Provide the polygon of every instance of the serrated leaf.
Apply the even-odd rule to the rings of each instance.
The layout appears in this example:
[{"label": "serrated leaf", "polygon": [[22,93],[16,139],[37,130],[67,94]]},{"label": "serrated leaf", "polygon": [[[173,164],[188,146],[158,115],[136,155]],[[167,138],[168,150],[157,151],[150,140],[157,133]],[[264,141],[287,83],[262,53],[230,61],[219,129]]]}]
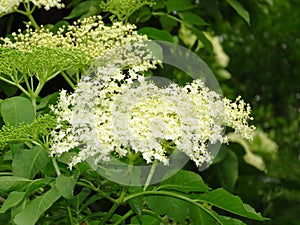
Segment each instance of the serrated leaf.
[{"label": "serrated leaf", "polygon": [[6,192],[12,190],[17,190],[26,188],[29,183],[30,185],[31,180],[22,177],[8,176],[4,176],[0,177],[0,191]]},{"label": "serrated leaf", "polygon": [[189,12],[183,12],[179,13],[180,18],[185,22],[190,23],[190,24],[200,26],[207,25],[207,23],[200,17],[196,14]]},{"label": "serrated leaf", "polygon": [[13,207],[18,205],[24,198],[26,193],[24,192],[12,191],[14,192],[9,193],[8,197],[7,198],[3,204],[0,210],[0,213],[4,213],[5,212],[9,209]]},{"label": "serrated leaf", "polygon": [[205,184],[201,176],[193,172],[184,170],[182,170],[170,178],[162,182],[158,188],[161,189],[165,189],[174,190],[186,193],[193,192],[205,192],[209,191],[209,187]]},{"label": "serrated leaf", "polygon": [[28,98],[18,96],[17,97],[13,97],[5,99],[1,104],[1,113],[4,121],[6,125],[11,126],[17,127],[21,124],[29,124],[34,121],[35,116],[35,112],[32,104]]},{"label": "serrated leaf", "polygon": [[193,4],[188,0],[168,0],[166,4],[167,4],[167,12],[169,13],[175,11],[182,11],[189,10],[195,8],[195,5]]},{"label": "serrated leaf", "polygon": [[38,146],[36,146],[31,149],[18,149],[15,154],[12,164],[12,172],[14,176],[25,177],[23,178],[33,179],[38,172],[45,166],[47,165],[50,160],[48,153],[46,150]]},{"label": "serrated leaf", "polygon": [[248,11],[246,11],[242,5],[236,0],[226,0],[234,9],[250,26],[250,17]]},{"label": "serrated leaf", "polygon": [[183,200],[175,198],[163,196],[146,196],[145,199],[149,208],[153,211],[160,215],[166,215],[171,219],[178,222],[183,223],[184,223],[185,220],[188,214],[188,208],[189,204]]},{"label": "serrated leaf", "polygon": [[141,34],[143,34],[147,35],[150,39],[156,40],[160,40],[170,42],[174,41],[172,36],[168,31],[164,30],[160,30],[156,28],[150,27],[144,27],[140,29],[137,31]]},{"label": "serrated leaf", "polygon": [[76,182],[76,178],[75,180],[74,177],[68,177],[63,175],[59,175],[56,179],[56,183],[55,185],[59,191],[61,195],[65,198],[69,199],[73,198],[73,193]]},{"label": "serrated leaf", "polygon": [[33,200],[20,212],[15,216],[14,221],[17,225],[34,225],[46,210],[50,208],[53,204],[55,202],[61,197],[59,190],[56,188],[52,188],[41,196],[37,197]]},{"label": "serrated leaf", "polygon": [[199,195],[198,197],[201,201],[205,202],[229,212],[245,217],[256,220],[263,221],[267,220],[267,218],[262,217],[260,213],[256,213],[254,209],[250,206],[246,204],[244,204],[240,198],[231,194],[225,190],[221,188],[214,190],[213,191],[203,195]]}]

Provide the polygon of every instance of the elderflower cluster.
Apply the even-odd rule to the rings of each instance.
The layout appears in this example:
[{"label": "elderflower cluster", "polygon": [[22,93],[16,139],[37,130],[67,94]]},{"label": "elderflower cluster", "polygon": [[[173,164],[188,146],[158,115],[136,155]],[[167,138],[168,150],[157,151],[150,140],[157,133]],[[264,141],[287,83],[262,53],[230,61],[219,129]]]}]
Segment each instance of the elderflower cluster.
[{"label": "elderflower cluster", "polygon": [[132,153],[138,153],[148,164],[156,160],[167,165],[169,161],[169,152],[170,148],[179,150],[184,153],[199,166],[212,161],[212,155],[207,148],[209,144],[225,143],[229,140],[224,134],[224,126],[231,127],[244,138],[251,139],[252,131],[256,128],[248,125],[247,120],[251,119],[249,105],[239,98],[233,102],[210,90],[199,79],[183,87],[173,84],[161,87],[148,80],[134,69],[123,70],[113,63],[106,63],[95,68],[91,76],[87,76],[79,83],[75,92],[69,95],[65,91],[61,92],[57,105],[51,108],[57,117],[58,126],[52,133],[53,138],[51,150],[51,156],[60,156],[64,153],[76,149],[77,154],[73,157],[69,165],[71,168],[78,163],[90,158],[94,159],[95,163],[110,161],[112,156],[125,157]]},{"label": "elderflower cluster", "polygon": [[44,7],[45,10],[49,10],[51,8],[56,7],[59,9],[63,8],[65,4],[61,3],[61,0],[1,0],[0,3],[0,14],[5,14],[10,13],[17,9],[21,3],[32,3],[39,8]]},{"label": "elderflower cluster", "polygon": [[44,27],[38,30],[34,30],[28,25],[24,33],[21,32],[12,34],[13,39],[6,38],[0,39],[4,42],[2,47],[12,47],[21,50],[30,50],[32,46],[39,46],[55,48],[56,47],[77,49],[80,50],[90,57],[92,61],[103,55],[106,50],[110,50],[120,46],[128,45],[132,45],[132,43],[142,43],[146,41],[147,37],[138,34],[135,30],[136,26],[128,24],[124,25],[119,22],[115,22],[110,26],[106,26],[102,21],[100,16],[93,16],[74,22],[74,24],[66,27],[61,27],[57,33],[53,33]]}]

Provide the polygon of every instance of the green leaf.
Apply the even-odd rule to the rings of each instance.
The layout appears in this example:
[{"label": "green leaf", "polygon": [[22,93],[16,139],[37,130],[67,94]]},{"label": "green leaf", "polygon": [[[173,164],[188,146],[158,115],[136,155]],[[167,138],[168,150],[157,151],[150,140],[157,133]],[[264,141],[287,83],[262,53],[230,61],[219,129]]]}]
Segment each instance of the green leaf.
[{"label": "green leaf", "polygon": [[217,176],[221,186],[230,192],[233,192],[238,176],[238,161],[237,157],[234,152],[229,149],[228,148],[227,153],[225,159],[218,163],[213,166],[213,170]]},{"label": "green leaf", "polygon": [[28,186],[26,190],[26,196],[30,196],[32,193],[38,189],[43,187],[49,184],[50,183],[51,183],[56,179],[51,177],[45,177],[47,178],[36,179],[31,182]]},{"label": "green leaf", "polygon": [[6,83],[2,81],[0,81],[0,90],[4,92],[7,97],[13,96],[18,90],[18,88],[17,87],[12,85],[8,83]]},{"label": "green leaf", "polygon": [[196,6],[192,4],[189,0],[168,0],[167,3],[167,12],[169,13],[175,11],[183,11],[192,9],[196,7]]},{"label": "green leaf", "polygon": [[180,18],[185,22],[190,24],[192,25],[196,25],[200,26],[207,25],[207,24],[202,18],[195,14],[190,12],[182,12],[180,13],[179,14]]},{"label": "green leaf", "polygon": [[245,223],[240,220],[233,218],[219,215],[217,214],[218,213],[212,212],[217,219],[223,224],[221,225],[246,225]]},{"label": "green leaf", "polygon": [[30,184],[31,180],[22,177],[8,176],[4,176],[0,177],[0,193],[1,191],[6,192],[12,190],[17,190],[21,189],[26,188],[27,185]]},{"label": "green leaf", "polygon": [[148,215],[144,215],[140,216],[136,216],[131,219],[131,223],[129,224],[134,225],[140,224],[145,225],[161,225],[160,220],[155,217]]},{"label": "green leaf", "polygon": [[153,211],[159,214],[160,215],[166,215],[171,219],[180,223],[184,224],[184,223],[189,211],[189,204],[183,200],[171,197],[161,196],[149,196],[145,197],[148,207]]},{"label": "green leaf", "polygon": [[173,28],[177,26],[178,22],[172,18],[171,18],[166,15],[163,15],[159,17],[159,20],[162,26],[163,30],[168,30],[166,31],[171,32]]},{"label": "green leaf", "polygon": [[46,150],[38,146],[36,146],[31,149],[18,149],[15,154],[12,164],[12,172],[14,176],[25,177],[23,178],[33,179],[38,172],[47,165],[50,160],[48,153]]},{"label": "green leaf", "polygon": [[213,48],[212,44],[209,39],[205,36],[203,32],[194,27],[190,25],[187,26],[187,27],[190,31],[196,35],[198,39],[209,52],[213,52]]},{"label": "green leaf", "polygon": [[170,178],[162,182],[158,188],[161,189],[166,189],[180,191],[185,193],[194,192],[207,192],[209,191],[209,187],[205,184],[200,175],[190,171],[181,170],[176,174]]},{"label": "green leaf", "polygon": [[56,179],[56,186],[60,193],[63,197],[69,199],[73,198],[73,191],[76,183],[76,179],[73,178],[75,177],[68,177],[63,175],[59,175]]},{"label": "green leaf", "polygon": [[156,28],[150,27],[144,27],[140,29],[137,31],[141,34],[143,34],[147,35],[150,39],[159,40],[170,42],[173,42],[173,38],[171,34],[168,31],[164,30],[160,30]]},{"label": "green leaf", "polygon": [[22,192],[14,191],[10,193],[9,194],[7,198],[2,206],[0,210],[0,213],[4,213],[5,212],[9,209],[13,207],[18,205],[24,198],[25,196],[25,192]]},{"label": "green leaf", "polygon": [[219,224],[210,214],[198,207],[193,205],[189,205],[189,217],[190,217],[192,221],[192,225],[219,225]]},{"label": "green leaf", "polygon": [[226,0],[234,9],[250,26],[250,17],[248,11],[246,11],[242,5],[236,0]]},{"label": "green leaf", "polygon": [[22,123],[27,124],[29,124],[34,121],[35,115],[34,109],[32,103],[28,99],[23,97],[17,96],[18,97],[13,97],[5,99],[1,104],[1,113],[4,121],[6,125],[17,127]]},{"label": "green leaf", "polygon": [[57,101],[59,94],[60,93],[57,92],[50,94],[43,98],[37,106],[37,110],[39,110],[49,106],[51,104],[55,104]]},{"label": "green leaf", "polygon": [[267,220],[267,218],[262,217],[260,213],[256,213],[254,209],[250,206],[246,204],[244,204],[240,198],[231,194],[225,190],[220,188],[219,189],[213,190],[213,191],[203,195],[198,195],[198,199],[229,212],[252,219],[263,221]]},{"label": "green leaf", "polygon": [[14,219],[14,222],[18,225],[34,225],[46,210],[50,208],[53,204],[55,202],[61,197],[59,190],[57,188],[53,188],[48,191],[42,195],[36,198],[30,203],[19,213],[18,213]]}]

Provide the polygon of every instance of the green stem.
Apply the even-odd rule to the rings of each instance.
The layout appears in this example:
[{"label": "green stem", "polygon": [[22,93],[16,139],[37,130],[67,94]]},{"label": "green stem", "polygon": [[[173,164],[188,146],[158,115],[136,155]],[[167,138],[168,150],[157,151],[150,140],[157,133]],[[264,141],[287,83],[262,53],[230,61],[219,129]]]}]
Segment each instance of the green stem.
[{"label": "green stem", "polygon": [[[119,197],[114,204],[102,221],[101,224],[102,225],[106,224],[106,223],[111,217],[115,211],[119,206],[125,202],[124,200],[128,191],[129,186],[123,186],[122,191]],[[139,153],[134,154],[130,152],[129,152],[128,156],[129,160],[128,170],[130,177],[132,172],[134,161],[139,155]]]},{"label": "green stem", "polygon": [[61,73],[64,78],[67,82],[72,88],[73,89],[75,90],[75,85],[73,83],[64,71],[61,72]]},{"label": "green stem", "polygon": [[130,210],[118,220],[114,223],[114,225],[118,225],[122,223],[122,221],[124,221],[130,216],[134,213],[132,212],[134,211]]},{"label": "green stem", "polygon": [[196,201],[180,194],[166,191],[144,191],[146,192],[142,192],[131,194],[124,198],[124,202],[126,202],[133,198],[146,195],[156,195],[172,197],[183,200],[192,204],[196,206],[207,213],[212,217],[220,224],[222,224],[221,221],[217,220],[219,219],[213,215],[209,210],[202,205],[198,203],[198,202],[203,203],[208,203],[205,201],[197,199],[197,202]]},{"label": "green stem", "polygon": [[67,210],[69,218],[70,224],[70,225],[74,225],[73,220],[71,209],[69,205],[67,203]]},{"label": "green stem", "polygon": [[56,160],[53,156],[52,159],[52,163],[56,172],[57,176],[60,176],[61,174],[61,173]]},{"label": "green stem", "polygon": [[152,12],[152,15],[165,16],[166,16],[180,23],[184,22],[183,21],[174,16],[168,14],[164,12]]},{"label": "green stem", "polygon": [[76,184],[80,186],[86,187],[96,192],[100,193],[104,197],[110,201],[114,203],[119,203],[116,200],[111,197],[101,190],[92,185],[87,184],[82,182],[77,182]]},{"label": "green stem", "polygon": [[35,29],[39,30],[40,28],[33,17],[32,14],[34,11],[36,7],[35,4],[31,10],[30,3],[31,2],[26,2],[28,3],[24,3],[25,11],[26,9],[26,14],[25,14],[31,22],[31,23]]},{"label": "green stem", "polygon": [[154,161],[149,172],[147,179],[144,186],[143,191],[147,191],[146,190],[150,183],[155,171],[156,167],[158,163],[157,159],[156,161],[155,159]]}]

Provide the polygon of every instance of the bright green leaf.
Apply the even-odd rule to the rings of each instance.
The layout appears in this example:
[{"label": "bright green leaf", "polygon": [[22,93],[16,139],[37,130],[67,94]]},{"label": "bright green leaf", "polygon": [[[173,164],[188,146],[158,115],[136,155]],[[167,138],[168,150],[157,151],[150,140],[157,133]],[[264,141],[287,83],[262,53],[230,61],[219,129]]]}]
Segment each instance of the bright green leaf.
[{"label": "bright green leaf", "polygon": [[188,0],[168,0],[167,3],[167,9],[168,13],[175,11],[183,11],[195,8],[195,5],[193,4]]},{"label": "bright green leaf", "polygon": [[44,149],[40,147],[36,146],[31,149],[18,149],[15,154],[12,164],[12,172],[14,176],[25,177],[23,178],[33,179],[38,172],[45,166],[47,165],[50,160],[48,153],[45,149]]},{"label": "bright green leaf", "polygon": [[209,187],[205,184],[200,175],[190,171],[181,170],[176,174],[170,178],[160,183],[159,189],[166,189],[180,191],[185,193],[192,192],[205,192],[209,191]]},{"label": "bright green leaf", "polygon": [[172,36],[168,31],[164,30],[160,30],[156,28],[150,27],[144,27],[140,29],[137,31],[141,34],[143,34],[147,35],[150,39],[159,40],[170,42],[174,41]]},{"label": "bright green leaf", "polygon": [[148,207],[153,211],[159,214],[160,215],[166,215],[171,219],[175,221],[179,222],[183,224],[188,214],[188,209],[189,204],[183,200],[171,197],[161,196],[148,196],[146,197],[145,197]]},{"label": "bright green leaf", "polygon": [[22,177],[8,176],[3,176],[1,177],[0,178],[0,191],[6,192],[7,191],[13,190],[17,190],[25,188],[29,183],[30,185],[31,180]]},{"label": "bright green leaf", "polygon": [[246,11],[242,5],[236,0],[227,0],[227,1],[234,9],[250,26],[250,17],[248,11]]},{"label": "bright green leaf", "polygon": [[34,121],[35,115],[34,109],[32,103],[28,99],[23,97],[17,96],[18,97],[13,97],[5,99],[1,104],[1,113],[4,121],[6,125],[17,127],[22,123],[27,124],[29,124]]},{"label": "bright green leaf", "polygon": [[74,198],[73,197],[73,192],[75,185],[76,181],[77,180],[72,177],[68,177],[63,175],[61,175],[57,177],[56,182],[56,186],[62,196],[68,199]]},{"label": "bright green leaf", "polygon": [[202,201],[203,201],[217,207],[229,212],[252,219],[258,220],[261,221],[267,220],[267,218],[262,217],[260,213],[256,213],[254,209],[250,206],[246,204],[244,204],[240,198],[231,194],[223,189],[220,188],[208,193],[208,194],[201,195],[200,194],[198,198]]},{"label": "bright green leaf", "polygon": [[207,25],[207,23],[200,17],[196,14],[189,12],[182,12],[180,13],[179,14],[180,18],[185,22],[192,24],[190,25],[195,25],[200,26]]},{"label": "bright green leaf", "polygon": [[19,213],[18,213],[14,219],[14,222],[18,225],[34,225],[46,210],[50,208],[53,204],[55,202],[61,197],[59,190],[57,188],[53,188],[42,195],[38,197],[37,197],[33,200]]},{"label": "bright green leaf", "polygon": [[18,205],[24,198],[25,196],[25,192],[22,192],[14,191],[10,193],[9,194],[7,198],[2,206],[0,210],[0,213],[4,213],[5,212],[9,209],[13,207]]}]

